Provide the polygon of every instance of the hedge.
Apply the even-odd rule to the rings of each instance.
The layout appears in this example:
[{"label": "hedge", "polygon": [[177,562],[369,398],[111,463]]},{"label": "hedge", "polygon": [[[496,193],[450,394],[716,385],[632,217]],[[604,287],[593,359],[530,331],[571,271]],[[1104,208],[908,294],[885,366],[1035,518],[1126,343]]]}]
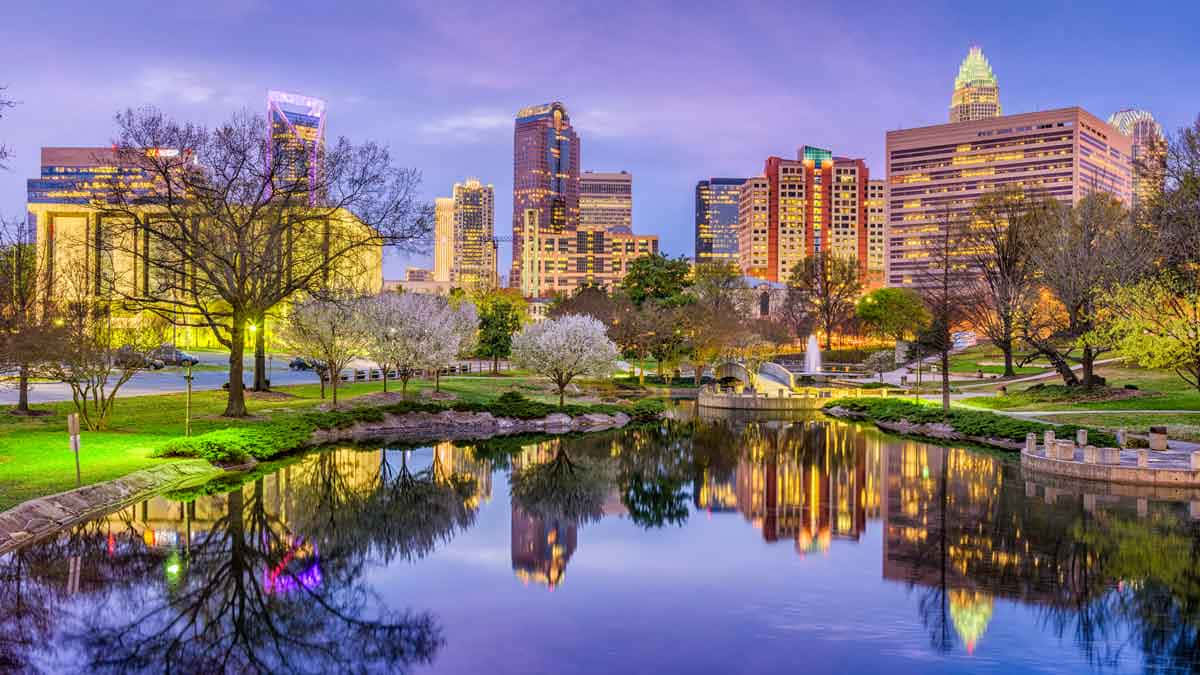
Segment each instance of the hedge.
[{"label": "hedge", "polygon": [[891,422],[906,421],[911,424],[946,424],[954,430],[967,436],[1004,439],[1022,443],[1030,431],[1039,435],[1050,429],[1058,436],[1064,438],[1073,438],[1078,429],[1087,429],[1090,443],[1098,446],[1116,447],[1116,440],[1112,433],[1074,425],[1057,425],[1030,420],[1020,419],[989,412],[955,408],[945,411],[940,407],[916,403],[894,398],[842,398],[825,403],[824,409],[839,408],[861,414],[874,421]]}]

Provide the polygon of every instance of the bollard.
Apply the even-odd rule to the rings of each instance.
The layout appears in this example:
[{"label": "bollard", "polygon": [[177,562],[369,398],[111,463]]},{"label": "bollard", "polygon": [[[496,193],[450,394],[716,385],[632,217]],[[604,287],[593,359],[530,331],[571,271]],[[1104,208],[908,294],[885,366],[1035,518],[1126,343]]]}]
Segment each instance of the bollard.
[{"label": "bollard", "polygon": [[1086,445],[1084,448],[1083,459],[1084,463],[1093,464],[1099,463],[1099,456],[1097,447],[1092,445]]},{"label": "bollard", "polygon": [[1117,444],[1118,448],[1126,448],[1126,431],[1124,427],[1117,429],[1116,436]]},{"label": "bollard", "polygon": [[1046,455],[1050,457],[1053,453],[1052,447],[1053,448],[1055,441],[1055,434],[1053,430],[1046,430],[1043,435],[1043,443],[1046,447]]},{"label": "bollard", "polygon": [[1056,447],[1057,449],[1056,458],[1060,460],[1073,461],[1074,457],[1075,444],[1071,441],[1056,441]]},{"label": "bollard", "polygon": [[1086,429],[1078,429],[1076,433],[1076,444],[1081,447],[1087,446],[1088,433]]},{"label": "bollard", "polygon": [[79,417],[77,413],[70,413],[67,418],[70,446],[74,454],[77,480],[77,488],[81,486],[81,475],[79,454],[80,448],[80,432]]},{"label": "bollard", "polygon": [[1164,426],[1151,426],[1149,430],[1149,441],[1150,449],[1154,451],[1163,451],[1167,450],[1168,441],[1167,438],[1167,428]]},{"label": "bollard", "polygon": [[1031,455],[1036,454],[1037,448],[1037,438],[1035,432],[1030,432],[1026,434],[1025,453]]},{"label": "bollard", "polygon": [[1100,451],[1101,464],[1112,465],[1119,465],[1121,461],[1120,450],[1119,448],[1102,448]]},{"label": "bollard", "polygon": [[1145,449],[1137,449],[1137,468],[1148,468],[1149,451]]}]

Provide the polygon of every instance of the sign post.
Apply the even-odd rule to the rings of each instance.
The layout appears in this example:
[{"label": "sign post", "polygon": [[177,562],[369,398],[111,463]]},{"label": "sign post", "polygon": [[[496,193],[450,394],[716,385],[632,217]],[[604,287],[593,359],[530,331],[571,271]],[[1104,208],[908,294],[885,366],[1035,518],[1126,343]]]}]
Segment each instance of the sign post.
[{"label": "sign post", "polygon": [[185,414],[185,436],[190,436],[191,429],[190,416],[193,377],[192,372],[193,363],[189,360],[187,374],[185,377],[187,384],[187,388]]},{"label": "sign post", "polygon": [[71,448],[74,454],[77,482],[77,488],[81,486],[81,477],[79,453],[80,447],[80,430],[78,413],[70,413],[67,418],[69,438]]}]

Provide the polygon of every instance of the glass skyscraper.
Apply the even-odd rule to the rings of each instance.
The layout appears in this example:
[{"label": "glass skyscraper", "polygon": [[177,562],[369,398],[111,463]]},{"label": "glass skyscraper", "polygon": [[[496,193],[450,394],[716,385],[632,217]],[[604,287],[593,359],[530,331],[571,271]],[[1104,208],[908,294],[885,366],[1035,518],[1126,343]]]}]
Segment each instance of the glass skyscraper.
[{"label": "glass skyscraper", "polygon": [[746,178],[711,178],[697,182],[695,193],[695,260],[697,264],[716,262],[738,262],[738,237],[739,195]]},{"label": "glass skyscraper", "polygon": [[1001,107],[999,101],[998,83],[990,65],[979,46],[972,46],[961,64],[955,80],[949,116],[949,122],[965,122],[1001,116]]},{"label": "glass skyscraper", "polygon": [[[565,107],[561,102],[553,102],[521,109],[516,115],[514,132],[513,251],[510,285],[521,288],[526,295],[536,296],[541,285],[540,276],[546,265],[566,268],[565,243],[562,251],[543,251],[543,238],[553,237],[577,230],[579,218],[580,144]],[[561,261],[557,259],[560,253],[564,254]]]},{"label": "glass skyscraper", "polygon": [[276,185],[288,185],[311,190],[310,199],[315,199],[323,167],[325,116],[326,103],[322,99],[293,93],[271,90],[268,94],[267,106],[268,134],[272,161],[276,163]]}]

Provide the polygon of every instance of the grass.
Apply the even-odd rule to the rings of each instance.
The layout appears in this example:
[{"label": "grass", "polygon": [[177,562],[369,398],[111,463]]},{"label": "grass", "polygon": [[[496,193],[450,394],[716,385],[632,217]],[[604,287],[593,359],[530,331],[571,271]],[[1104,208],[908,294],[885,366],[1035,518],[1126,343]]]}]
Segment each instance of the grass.
[{"label": "grass", "polygon": [[1100,428],[1112,431],[1123,428],[1134,434],[1146,434],[1151,425],[1166,425],[1169,438],[1200,443],[1200,413],[1172,414],[1137,413],[1137,412],[1102,414],[1082,412],[1077,414],[1057,415],[1052,419],[1065,423]]},{"label": "grass", "polygon": [[[1047,430],[1053,430],[1062,438],[1071,438],[1079,427],[1069,424],[1051,424],[1029,420],[1018,419],[989,412],[956,408],[945,411],[939,406],[922,403],[915,403],[893,398],[850,398],[835,400],[825,404],[824,408],[838,407],[861,414],[876,422],[897,422],[906,421],[912,424],[947,424],[954,430],[967,436],[1023,442],[1029,432],[1040,434]],[[1095,445],[1114,446],[1117,441],[1112,434],[1089,428],[1089,438]]]},{"label": "grass", "polygon": [[[1003,354],[999,349],[989,342],[984,342],[950,356],[950,369],[951,373],[972,374],[981,371],[986,375],[1003,375]],[[1037,365],[1017,366],[1022,354],[1014,354],[1014,371],[1018,376],[1042,373],[1049,368],[1048,364],[1041,363]]]},{"label": "grass", "polygon": [[[74,410],[70,402],[35,405],[35,409],[50,413],[35,417],[17,416],[0,412],[0,511],[31,498],[75,488],[74,461],[66,431],[66,415]],[[81,469],[83,484],[101,482],[170,460],[152,456],[165,442],[184,435],[184,393],[118,398],[107,430],[81,432]],[[277,387],[275,391],[286,396],[259,397],[250,392],[247,398],[248,418],[234,419],[219,417],[225,406],[226,393],[219,390],[195,391],[192,398],[192,430],[194,436],[225,429],[254,425],[299,413],[312,412],[321,403],[319,383]],[[527,377],[454,376],[442,378],[442,390],[456,394],[459,402],[480,403],[492,400],[503,391],[516,388],[537,401],[556,403],[556,397],[546,390],[545,381]],[[339,401],[383,390],[380,382],[346,383],[339,387]],[[409,393],[433,387],[429,381],[414,380],[409,383]],[[392,383],[388,390],[399,391],[399,383]]]},{"label": "grass", "polygon": [[[1170,372],[1119,365],[1111,365],[1098,368],[1097,373],[1107,378],[1109,389],[1121,390],[1126,385],[1136,386],[1139,395],[1125,398],[1115,398],[1069,389],[1056,383],[1021,385],[1014,386],[1006,395],[964,399],[961,403],[971,407],[1020,411],[1025,410],[1175,410],[1200,411],[1200,393]],[[1125,395],[1122,390],[1114,395]]]}]

